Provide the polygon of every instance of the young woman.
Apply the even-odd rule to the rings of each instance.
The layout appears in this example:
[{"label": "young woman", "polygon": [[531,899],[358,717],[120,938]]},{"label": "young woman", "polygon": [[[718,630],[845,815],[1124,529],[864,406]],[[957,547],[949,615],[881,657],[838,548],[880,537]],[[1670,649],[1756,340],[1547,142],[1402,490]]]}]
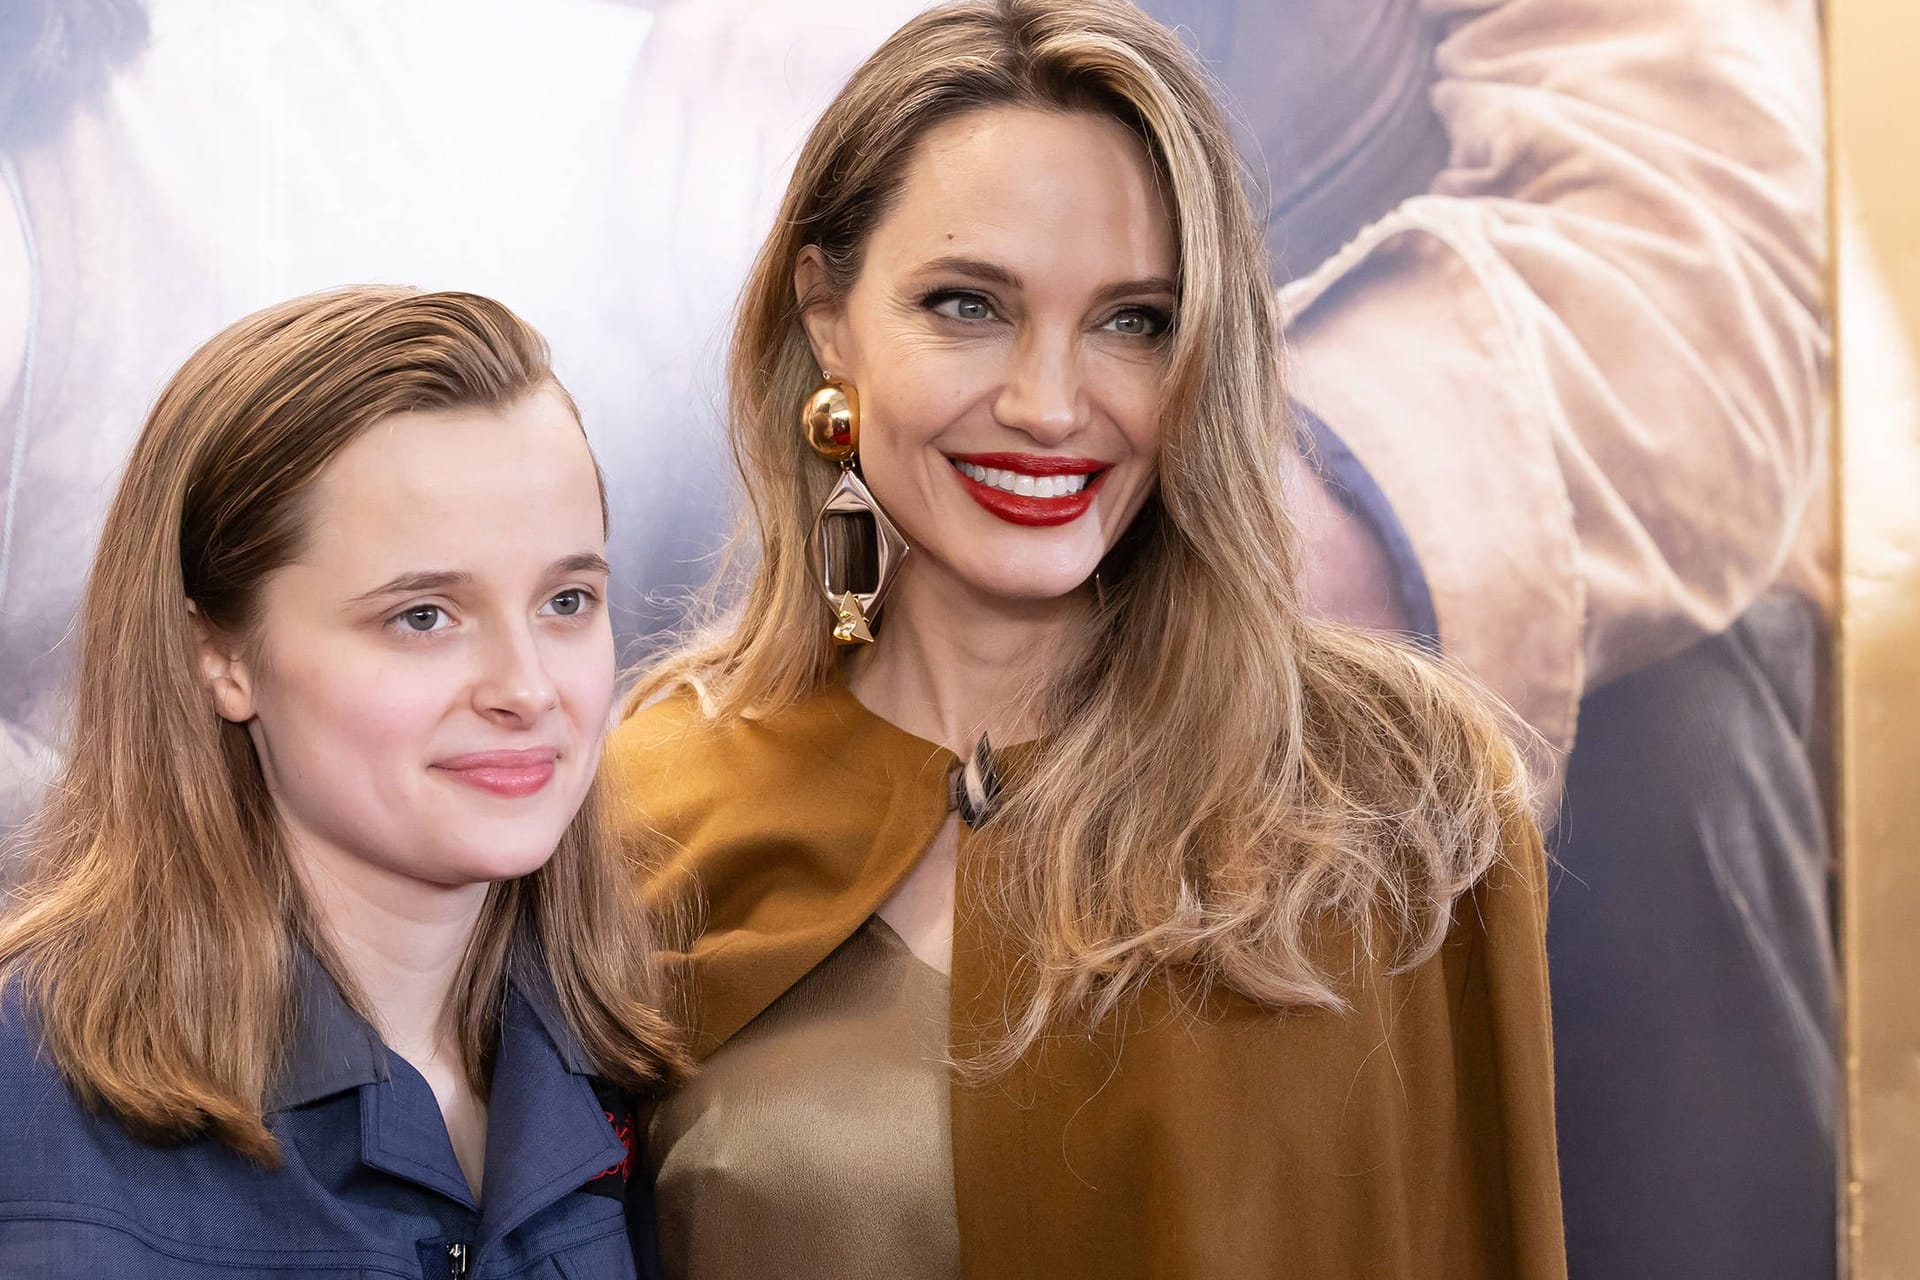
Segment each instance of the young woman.
[{"label": "young woman", "polygon": [[594,782],[615,667],[605,599],[605,511],[596,464],[539,337],[501,305],[472,295],[358,287],[299,299],[240,321],[197,351],[158,398],[106,520],[78,632],[78,705],[70,761],[32,835],[32,863],[0,941],[0,1273],[37,1276],[629,1276],[630,1100],[669,1076],[678,1055],[656,995],[644,911],[603,830]]},{"label": "young woman", "polygon": [[728,624],[653,670],[610,748],[636,823],[679,844],[656,889],[704,910],[705,934],[687,957],[703,1073],[659,1108],[648,1131],[668,1273],[697,1280],[752,1276],[1362,1278],[1562,1277],[1544,942],[1544,861],[1513,747],[1478,697],[1406,647],[1312,621],[1303,609],[1282,467],[1290,442],[1267,268],[1228,134],[1199,69],[1173,36],[1127,5],[1086,0],[1007,0],[944,6],[911,21],[859,69],[811,134],[747,287],[731,353],[731,429],[749,500],[751,573]]}]

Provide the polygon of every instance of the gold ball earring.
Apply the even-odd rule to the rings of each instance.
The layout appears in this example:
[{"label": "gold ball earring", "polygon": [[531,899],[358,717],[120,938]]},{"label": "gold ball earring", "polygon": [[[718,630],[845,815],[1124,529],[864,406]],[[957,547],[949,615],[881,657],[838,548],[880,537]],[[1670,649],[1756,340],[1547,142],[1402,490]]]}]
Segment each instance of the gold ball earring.
[{"label": "gold ball earring", "polygon": [[823,373],[823,383],[809,397],[804,406],[802,420],[807,441],[814,450],[830,460],[849,466],[857,453],[860,415],[857,391],[849,382]]}]

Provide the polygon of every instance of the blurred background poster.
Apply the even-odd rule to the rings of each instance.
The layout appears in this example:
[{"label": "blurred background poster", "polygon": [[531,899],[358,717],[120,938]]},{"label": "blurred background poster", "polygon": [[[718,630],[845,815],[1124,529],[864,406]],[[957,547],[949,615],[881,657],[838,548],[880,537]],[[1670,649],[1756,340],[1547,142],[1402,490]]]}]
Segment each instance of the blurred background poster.
[{"label": "blurred background poster", "polygon": [[[1149,0],[1218,77],[1267,226],[1298,418],[1341,497],[1379,532],[1415,631],[1477,672],[1550,742],[1556,873],[1550,925],[1569,1240],[1574,1277],[1816,1277],[1835,1274],[1840,1081],[1829,764],[1833,634],[1828,183],[1821,5],[1809,0]],[[611,482],[619,623],[631,658],[676,621],[731,522],[719,376],[729,312],[805,129],[848,74],[921,0],[679,0],[6,0],[0,32],[0,824],[23,819],[62,751],[68,630],[104,505],[148,403],[189,350],[247,310],[315,288],[374,279],[498,296],[547,334]]]}]

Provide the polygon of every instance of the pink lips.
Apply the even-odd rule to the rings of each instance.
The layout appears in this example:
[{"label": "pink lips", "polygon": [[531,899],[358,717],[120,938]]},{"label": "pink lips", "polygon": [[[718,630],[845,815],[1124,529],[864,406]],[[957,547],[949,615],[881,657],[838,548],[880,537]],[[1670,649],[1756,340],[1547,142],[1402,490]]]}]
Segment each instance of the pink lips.
[{"label": "pink lips", "polygon": [[553,778],[559,752],[551,747],[534,749],[480,751],[452,757],[438,762],[433,766],[458,782],[503,797],[526,797],[539,791]]}]

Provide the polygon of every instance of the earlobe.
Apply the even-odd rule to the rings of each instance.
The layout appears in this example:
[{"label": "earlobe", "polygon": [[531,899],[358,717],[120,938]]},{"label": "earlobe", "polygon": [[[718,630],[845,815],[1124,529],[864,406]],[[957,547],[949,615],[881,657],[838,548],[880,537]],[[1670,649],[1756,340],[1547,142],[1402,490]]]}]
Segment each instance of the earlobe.
[{"label": "earlobe", "polygon": [[848,372],[841,330],[844,311],[839,301],[832,299],[824,259],[817,245],[808,245],[801,252],[794,267],[794,287],[802,322],[817,363],[823,371],[843,375]]},{"label": "earlobe", "polygon": [[201,682],[206,689],[216,714],[232,723],[245,723],[254,717],[250,671],[235,642],[214,630],[207,622],[194,603],[188,600],[186,607],[192,622],[196,639],[196,654]]}]

